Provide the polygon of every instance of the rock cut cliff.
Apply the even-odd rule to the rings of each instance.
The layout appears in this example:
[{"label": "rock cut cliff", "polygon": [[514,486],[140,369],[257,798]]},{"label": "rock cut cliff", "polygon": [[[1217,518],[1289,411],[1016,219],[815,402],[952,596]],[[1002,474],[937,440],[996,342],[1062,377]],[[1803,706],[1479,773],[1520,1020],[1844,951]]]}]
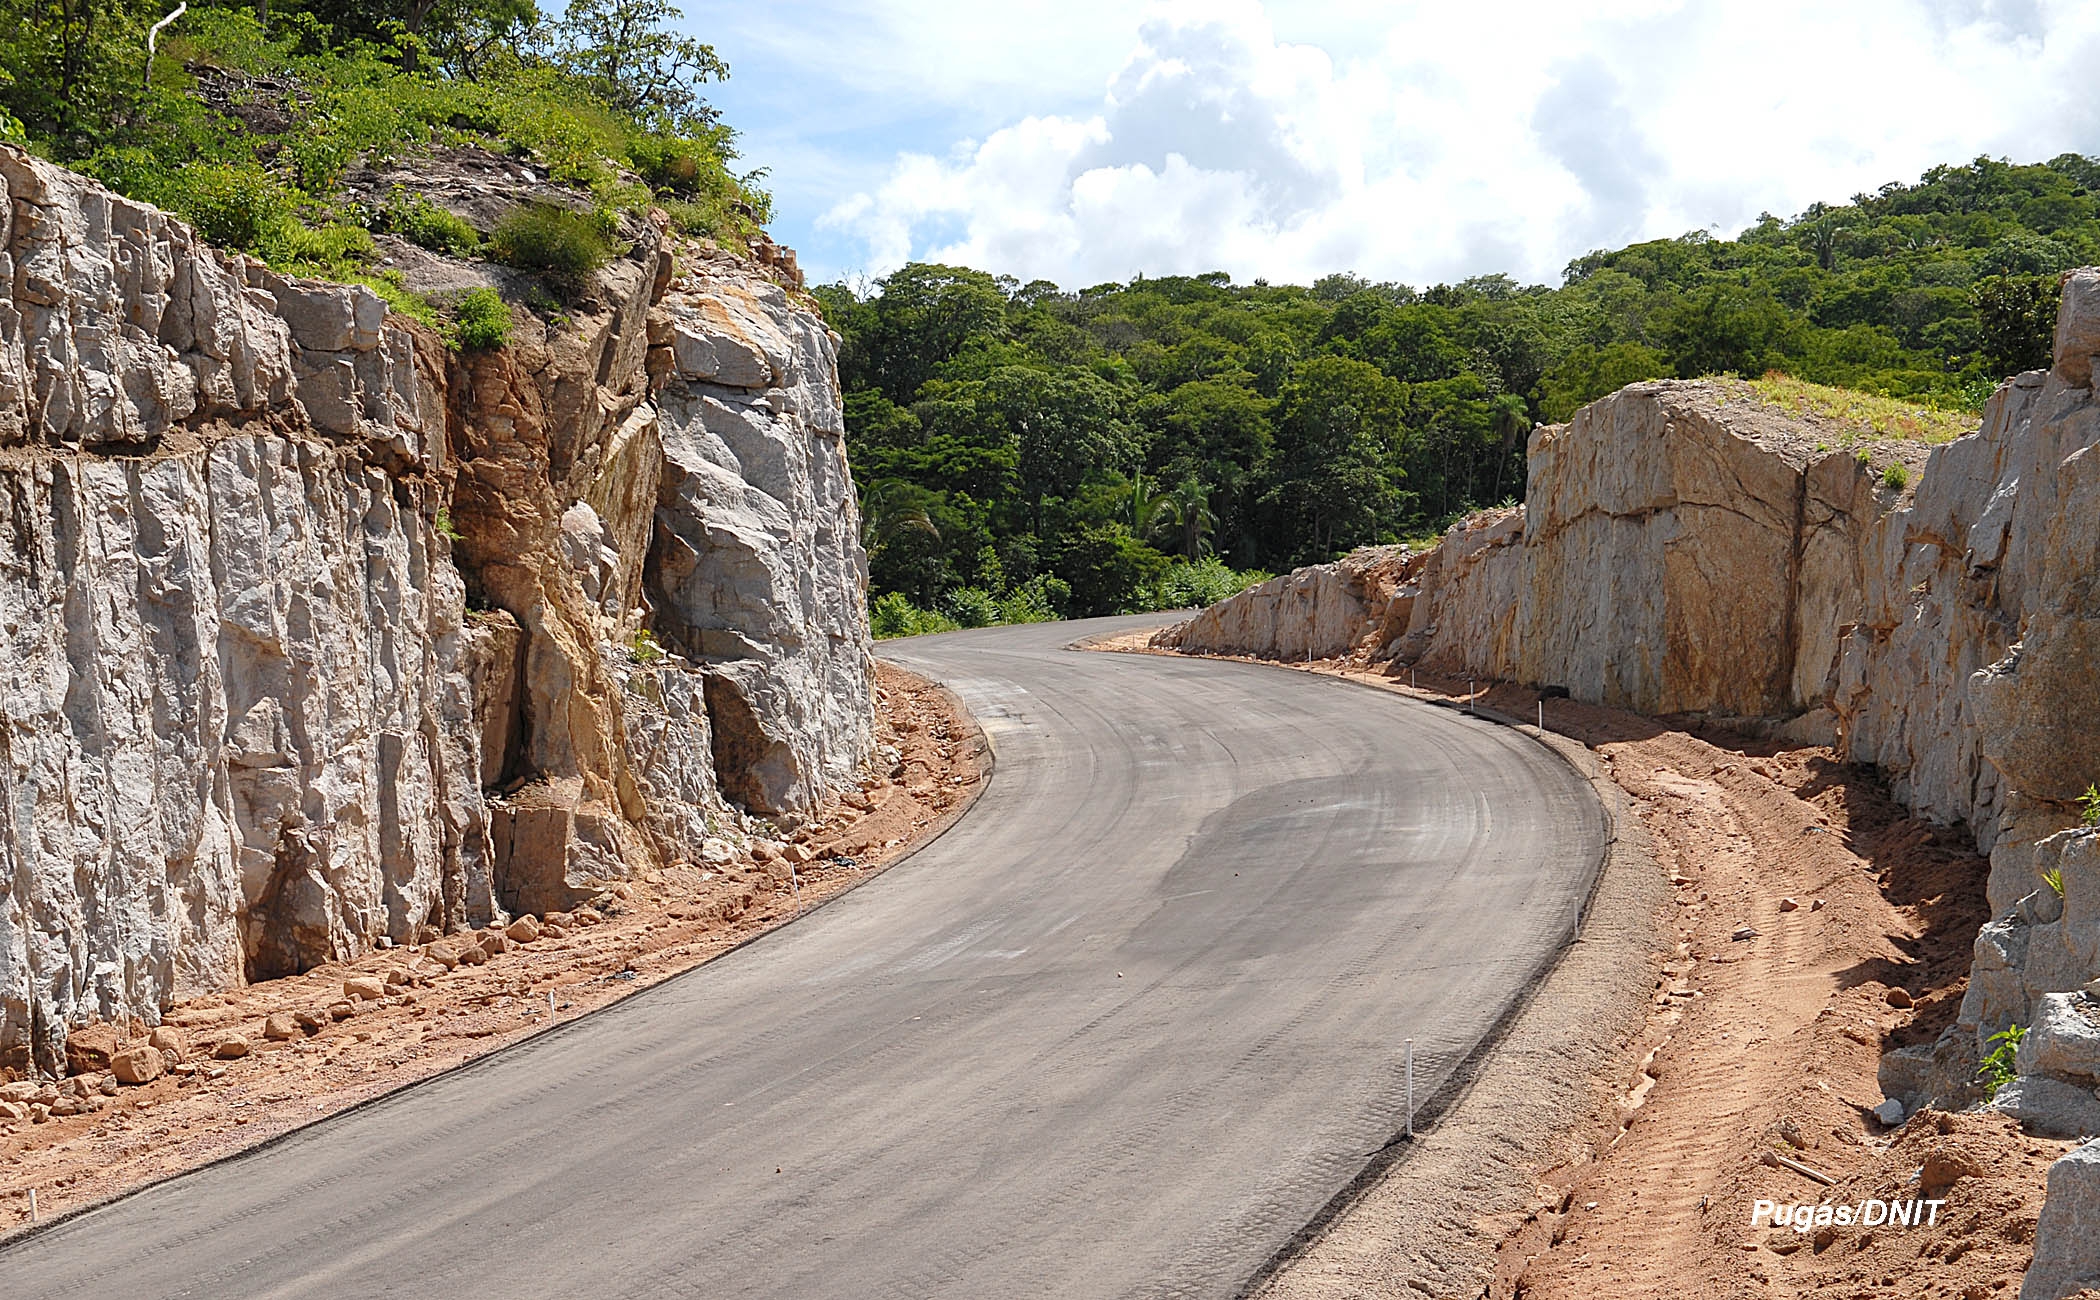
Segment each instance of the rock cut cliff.
[{"label": "rock cut cliff", "polygon": [[[461,357],[366,288],[298,280],[204,246],[182,222],[9,148],[0,154],[0,690],[0,1065],[58,1068],[68,1024],[123,1014],[151,1021],[173,1000],[519,912],[564,906],[604,883],[682,858],[755,815],[787,820],[856,777],[874,745],[864,560],[842,434],[834,335],[764,268],[670,238],[659,223],[629,218],[626,247],[552,324],[517,310],[512,345]],[[447,281],[517,287],[498,268],[452,265]]]}]

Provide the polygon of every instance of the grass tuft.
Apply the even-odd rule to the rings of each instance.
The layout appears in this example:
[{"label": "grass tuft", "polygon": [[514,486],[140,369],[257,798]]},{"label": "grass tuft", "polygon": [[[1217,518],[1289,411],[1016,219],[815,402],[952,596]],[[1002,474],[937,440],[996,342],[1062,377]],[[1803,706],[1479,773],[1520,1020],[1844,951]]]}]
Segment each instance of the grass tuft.
[{"label": "grass tuft", "polygon": [[1968,411],[1925,405],[1914,399],[1902,399],[1803,381],[1773,370],[1760,379],[1736,381],[1762,404],[1798,417],[1812,415],[1851,426],[1846,437],[1906,440],[1937,444],[1977,431],[1977,419]]}]

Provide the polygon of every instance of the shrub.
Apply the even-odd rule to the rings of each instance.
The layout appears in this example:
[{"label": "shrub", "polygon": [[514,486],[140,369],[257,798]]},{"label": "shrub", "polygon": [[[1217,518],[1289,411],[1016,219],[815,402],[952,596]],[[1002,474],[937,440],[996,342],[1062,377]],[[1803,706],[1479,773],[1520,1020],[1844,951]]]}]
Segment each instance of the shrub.
[{"label": "shrub", "polygon": [[1062,610],[1069,604],[1071,593],[1070,586],[1061,579],[1048,575],[1040,575],[1013,589],[998,600],[999,622],[1011,624],[1045,622],[1063,618]]},{"label": "shrub", "polygon": [[173,172],[156,201],[191,224],[205,241],[227,249],[256,252],[292,218],[291,199],[277,182],[260,164],[195,163]]},{"label": "shrub", "polygon": [[574,293],[613,253],[611,242],[596,219],[553,205],[532,205],[518,209],[502,220],[490,237],[489,248],[497,259],[524,270],[536,271],[567,292]]},{"label": "shrub", "polygon": [[665,652],[652,633],[647,628],[636,632],[630,646],[630,654],[634,663],[646,666],[659,662],[665,658]]},{"label": "shrub", "polygon": [[1158,589],[1155,607],[1163,609],[1206,607],[1231,597],[1273,575],[1256,571],[1237,572],[1214,556],[1196,562],[1176,561],[1169,568]]},{"label": "shrub", "polygon": [[881,639],[928,634],[956,630],[959,625],[940,613],[918,609],[902,593],[888,592],[877,598],[871,605],[870,622],[872,635]]},{"label": "shrub", "polygon": [[1987,1100],[1994,1096],[1998,1089],[2016,1077],[2016,1052],[2027,1030],[2015,1024],[1989,1038],[1986,1042],[1997,1045],[1983,1059],[1977,1075],[1982,1081]]},{"label": "shrub", "polygon": [[492,288],[478,286],[462,296],[455,310],[456,339],[459,347],[467,351],[484,351],[500,349],[508,344],[513,326],[513,318],[509,307]]},{"label": "shrub", "polygon": [[1903,463],[1896,462],[1890,464],[1882,473],[1882,483],[1887,489],[1901,491],[1907,484],[1907,469]]},{"label": "shrub", "polygon": [[963,628],[976,628],[988,626],[1001,621],[999,607],[990,593],[979,587],[965,587],[950,592],[942,601],[942,612]]},{"label": "shrub", "polygon": [[338,223],[317,227],[307,227],[294,220],[285,220],[265,237],[263,250],[270,264],[280,270],[335,279],[349,278],[368,265],[375,251],[375,246],[369,233],[357,226]]},{"label": "shrub", "polygon": [[398,271],[387,270],[377,274],[357,274],[341,277],[371,288],[386,303],[390,310],[411,318],[443,336],[450,330],[432,302],[421,294],[406,288]]},{"label": "shrub", "polygon": [[420,195],[409,196],[396,189],[386,213],[388,228],[429,251],[456,256],[472,254],[481,244],[480,235],[471,223]]},{"label": "shrub", "polygon": [[2081,824],[2089,827],[2100,826],[2100,783],[2090,783],[2088,789],[2077,801],[2081,807]]}]

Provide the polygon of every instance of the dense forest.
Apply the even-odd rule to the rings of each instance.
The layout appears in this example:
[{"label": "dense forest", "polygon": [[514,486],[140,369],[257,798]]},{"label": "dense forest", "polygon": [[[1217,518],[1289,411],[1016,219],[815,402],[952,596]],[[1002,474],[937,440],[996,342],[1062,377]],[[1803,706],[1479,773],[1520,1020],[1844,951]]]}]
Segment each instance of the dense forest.
[{"label": "dense forest", "polygon": [[1976,411],[2000,378],[2047,362],[2060,271],[2100,259],[2100,160],[2067,155],[2028,167],[1985,158],[1784,219],[1767,216],[1733,240],[1696,233],[1577,258],[1554,289],[1487,275],[1422,289],[1337,273],[1306,287],[1232,283],[1227,275],[1145,278],[1069,291],[956,267],[910,264],[860,292],[840,283],[815,290],[844,340],[841,369],[880,624],[890,633],[1058,612],[1094,614],[1214,599],[1257,570],[1324,560],[1354,546],[1431,534],[1462,512],[1522,497],[1527,433],[1631,381],[1665,376],[1773,375],[1876,394],[1922,417],[1893,431],[1947,430],[1934,411]]}]

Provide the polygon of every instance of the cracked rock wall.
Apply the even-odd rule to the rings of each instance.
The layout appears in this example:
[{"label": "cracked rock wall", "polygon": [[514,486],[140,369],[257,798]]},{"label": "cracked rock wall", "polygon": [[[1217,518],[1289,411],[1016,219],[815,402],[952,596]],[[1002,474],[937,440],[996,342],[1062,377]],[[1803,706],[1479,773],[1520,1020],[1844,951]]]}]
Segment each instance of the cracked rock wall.
[{"label": "cracked rock wall", "polygon": [[661,225],[631,220],[630,252],[607,266],[558,331],[521,316],[513,347],[459,358],[363,288],[294,280],[205,247],[179,221],[0,146],[0,626],[0,1069],[58,1069],[68,1026],[121,1013],[148,1019],[177,999],[586,895],[604,882],[696,853],[700,836],[755,811],[789,819],[854,778],[872,749],[872,684],[857,517],[840,437],[834,342],[812,312],[735,258],[691,249],[697,268],[678,278]]}]

